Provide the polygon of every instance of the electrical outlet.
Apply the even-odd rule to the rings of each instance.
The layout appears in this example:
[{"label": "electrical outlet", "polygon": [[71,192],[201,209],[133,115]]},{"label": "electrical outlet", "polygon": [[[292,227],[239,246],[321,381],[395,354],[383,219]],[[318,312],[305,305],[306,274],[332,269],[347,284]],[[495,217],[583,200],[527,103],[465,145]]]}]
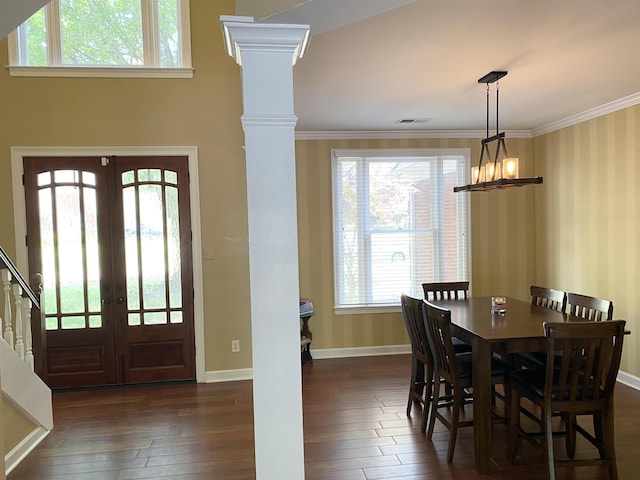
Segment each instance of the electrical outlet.
[{"label": "electrical outlet", "polygon": [[235,353],[238,352],[240,352],[240,344],[239,340],[232,340],[231,345],[231,351]]}]

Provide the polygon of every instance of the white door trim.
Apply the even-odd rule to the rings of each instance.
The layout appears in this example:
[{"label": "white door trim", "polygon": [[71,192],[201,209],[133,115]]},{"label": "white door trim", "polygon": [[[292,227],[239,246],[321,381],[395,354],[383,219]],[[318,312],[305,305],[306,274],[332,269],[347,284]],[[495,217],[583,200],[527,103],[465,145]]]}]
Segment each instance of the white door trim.
[{"label": "white door trim", "polygon": [[23,157],[28,156],[36,157],[87,156],[187,156],[190,179],[191,217],[193,266],[194,304],[194,323],[196,378],[197,382],[202,383],[206,382],[205,361],[204,328],[203,286],[199,183],[197,146],[121,147],[17,147],[11,147],[12,184],[14,213],[14,224],[16,248],[16,263],[21,272],[28,272],[28,256],[25,242],[26,232],[26,219],[25,196],[23,181]]}]

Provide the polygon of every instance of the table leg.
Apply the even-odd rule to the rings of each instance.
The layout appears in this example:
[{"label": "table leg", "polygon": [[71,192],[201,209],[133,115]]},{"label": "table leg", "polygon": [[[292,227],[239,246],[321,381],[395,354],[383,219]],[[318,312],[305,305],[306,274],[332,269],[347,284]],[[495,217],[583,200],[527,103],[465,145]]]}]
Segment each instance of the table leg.
[{"label": "table leg", "polygon": [[492,395],[491,388],[491,348],[489,342],[486,342],[481,339],[475,338],[472,345],[473,351],[473,393],[474,397],[473,406],[475,466],[477,471],[482,474],[488,473],[491,448],[492,407],[491,400]]}]

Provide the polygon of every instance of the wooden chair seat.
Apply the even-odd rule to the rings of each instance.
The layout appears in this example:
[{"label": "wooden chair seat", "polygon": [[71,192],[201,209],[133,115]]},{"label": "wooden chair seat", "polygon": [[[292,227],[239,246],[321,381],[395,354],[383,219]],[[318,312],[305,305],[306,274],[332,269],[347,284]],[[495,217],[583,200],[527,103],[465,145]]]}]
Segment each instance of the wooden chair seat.
[{"label": "wooden chair seat", "polygon": [[[456,353],[455,358],[458,368],[458,372],[460,379],[465,381],[463,383],[468,384],[463,388],[471,388],[471,384],[473,373],[473,361],[471,352],[464,352],[462,353]],[[504,376],[510,372],[512,368],[508,363],[496,357],[491,357],[491,377],[499,377],[498,380],[503,380]]]}]

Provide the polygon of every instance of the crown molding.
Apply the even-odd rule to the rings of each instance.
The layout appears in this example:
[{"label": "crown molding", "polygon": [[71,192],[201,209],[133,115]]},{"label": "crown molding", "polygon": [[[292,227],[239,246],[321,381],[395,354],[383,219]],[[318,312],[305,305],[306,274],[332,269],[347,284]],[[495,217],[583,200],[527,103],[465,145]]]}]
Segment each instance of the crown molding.
[{"label": "crown molding", "polygon": [[636,105],[640,103],[640,92],[622,98],[571,116],[559,121],[553,122],[531,130],[532,137],[535,137],[565,128],[629,107]]},{"label": "crown molding", "polygon": [[[424,138],[485,138],[486,134],[486,130],[400,130],[344,131],[330,131],[296,131],[295,136],[295,140],[320,140],[343,139],[401,139]],[[513,130],[504,132],[510,138],[531,138],[531,132],[526,130]]]}]

